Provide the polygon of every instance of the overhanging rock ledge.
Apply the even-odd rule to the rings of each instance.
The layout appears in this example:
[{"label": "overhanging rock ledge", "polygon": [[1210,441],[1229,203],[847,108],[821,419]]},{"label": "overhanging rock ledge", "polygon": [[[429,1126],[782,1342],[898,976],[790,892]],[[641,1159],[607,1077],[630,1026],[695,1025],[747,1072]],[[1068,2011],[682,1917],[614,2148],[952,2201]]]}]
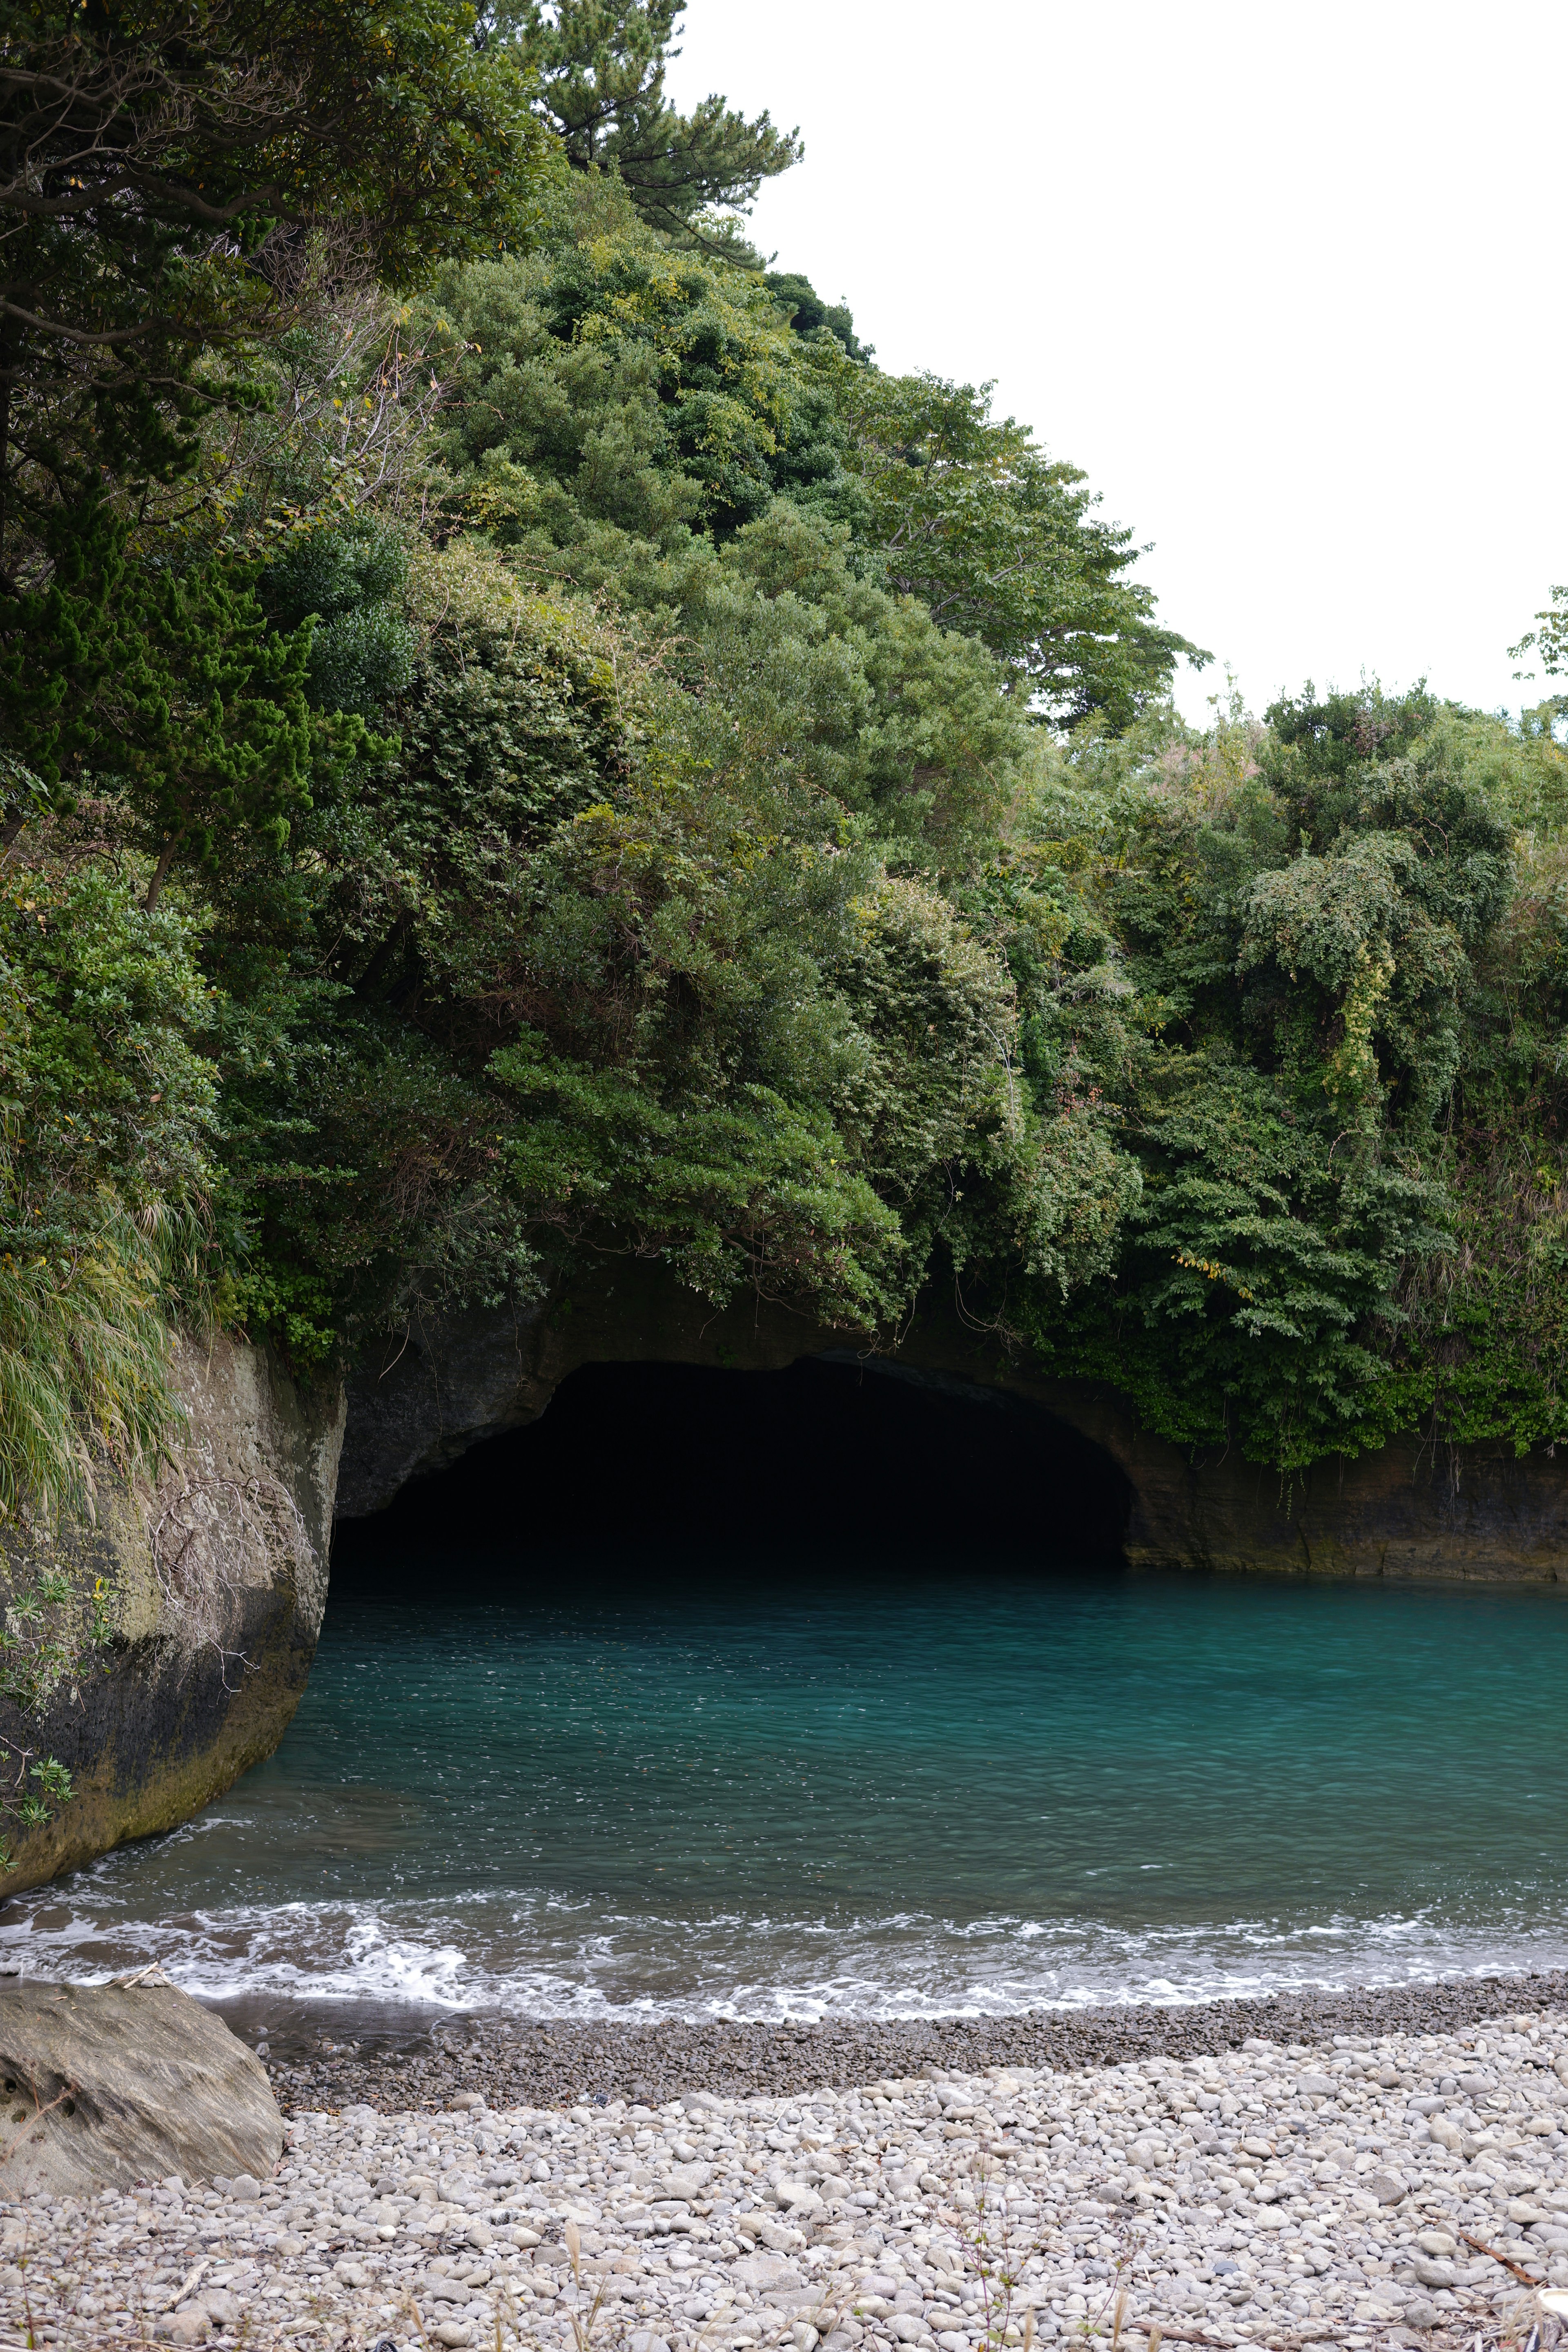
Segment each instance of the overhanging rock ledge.
[{"label": "overhanging rock ledge", "polygon": [[[406,1482],[447,1465],[476,1442],[536,1420],[564,1377],[588,1363],[669,1362],[749,1371],[776,1370],[806,1357],[858,1353],[868,1373],[963,1383],[1024,1396],[1102,1449],[1126,1482],[1124,1553],[1136,1567],[1323,1573],[1337,1576],[1559,1581],[1568,1571],[1568,1461],[1540,1449],[1520,1461],[1504,1446],[1450,1449],[1404,1440],[1373,1455],[1320,1463],[1292,1483],[1230,1451],[1190,1455],[1142,1429],[1115,1390],[1043,1380],[953,1313],[931,1307],[917,1318],[893,1356],[854,1350],[846,1335],[750,1299],[718,1312],[655,1266],[618,1260],[523,1312],[478,1311],[420,1321],[372,1352],[352,1377],[337,1512],[349,1518],[384,1509]],[[1050,1494],[1042,1492],[1042,1527],[1048,1526]]]}]

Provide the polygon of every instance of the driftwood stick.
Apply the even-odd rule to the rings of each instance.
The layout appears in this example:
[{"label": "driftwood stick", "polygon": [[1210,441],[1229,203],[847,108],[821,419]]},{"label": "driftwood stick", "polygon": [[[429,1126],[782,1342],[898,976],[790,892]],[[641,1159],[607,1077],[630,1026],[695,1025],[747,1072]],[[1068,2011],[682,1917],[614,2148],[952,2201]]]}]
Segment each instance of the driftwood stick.
[{"label": "driftwood stick", "polygon": [[1210,2352],[1243,2352],[1243,2347],[1248,2347],[1248,2352],[1284,2352],[1284,2347],[1271,2347],[1263,2339],[1250,2336],[1239,2337],[1233,2344],[1215,2331],[1198,2332],[1169,2327],[1160,2321],[1142,2322],[1127,2321],[1124,2332],[1156,2335],[1161,2343],[1173,2341],[1208,2347]]},{"label": "driftwood stick", "polygon": [[1458,2232],[1461,2242],[1496,2261],[1523,2284],[1533,2288],[1542,2284],[1528,2272],[1498,2251],[1479,2239],[1465,2232]]}]

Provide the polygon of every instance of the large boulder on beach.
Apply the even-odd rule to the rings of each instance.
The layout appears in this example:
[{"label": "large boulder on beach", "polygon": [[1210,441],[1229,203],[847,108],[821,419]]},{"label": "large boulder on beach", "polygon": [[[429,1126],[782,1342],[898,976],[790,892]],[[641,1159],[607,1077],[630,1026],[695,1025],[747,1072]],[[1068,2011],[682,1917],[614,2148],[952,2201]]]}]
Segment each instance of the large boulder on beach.
[{"label": "large boulder on beach", "polygon": [[220,2019],[167,1982],[146,1979],[97,1987],[27,1981],[0,1989],[0,2200],[35,2194],[78,2195],[179,2175],[188,2183],[246,2174],[265,2181],[282,2153],[284,2127],[263,2067]]}]

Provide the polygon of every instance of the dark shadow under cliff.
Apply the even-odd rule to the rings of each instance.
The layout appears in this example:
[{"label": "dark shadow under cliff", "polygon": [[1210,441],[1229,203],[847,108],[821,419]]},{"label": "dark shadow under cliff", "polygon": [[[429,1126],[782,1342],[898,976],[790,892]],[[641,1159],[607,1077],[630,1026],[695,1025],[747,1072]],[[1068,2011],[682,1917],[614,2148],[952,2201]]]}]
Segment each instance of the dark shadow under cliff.
[{"label": "dark shadow under cliff", "polygon": [[456,1547],[494,1561],[599,1555],[636,1545],[716,1549],[924,1556],[951,1551],[1085,1562],[1119,1557],[1127,1504],[1125,1479],[1106,1453],[1036,1406],[999,1391],[814,1358],[773,1372],[731,1372],[676,1364],[590,1364],[568,1377],[539,1421],[477,1445],[449,1468],[409,1484],[386,1511],[338,1527],[333,1559],[334,1590],[369,1591]]}]

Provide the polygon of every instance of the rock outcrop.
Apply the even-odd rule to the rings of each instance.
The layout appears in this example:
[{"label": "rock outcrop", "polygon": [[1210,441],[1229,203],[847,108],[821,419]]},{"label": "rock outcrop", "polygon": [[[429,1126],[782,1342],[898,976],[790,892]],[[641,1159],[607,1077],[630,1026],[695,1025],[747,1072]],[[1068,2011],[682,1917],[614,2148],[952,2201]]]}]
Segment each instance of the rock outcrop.
[{"label": "rock outcrop", "polygon": [[265,2181],[279,2160],[285,2137],[282,2122],[263,2067],[217,2017],[165,1982],[92,1987],[34,1981],[0,1989],[0,2198],[16,2200],[40,2192],[78,2197],[178,2174],[187,2185],[240,2175]]},{"label": "rock outcrop", "polygon": [[1568,1460],[1541,1450],[1520,1461],[1504,1446],[1451,1449],[1405,1442],[1357,1460],[1329,1460],[1290,1483],[1231,1452],[1189,1454],[1143,1429],[1115,1390],[1039,1379],[989,1336],[933,1307],[915,1319],[893,1356],[849,1348],[845,1337],[751,1300],[719,1314],[656,1268],[621,1260],[596,1276],[577,1278],[539,1307],[518,1314],[475,1312],[416,1325],[390,1342],[353,1377],[337,1508],[347,1518],[383,1509],[407,1481],[444,1466],[478,1441],[536,1419],[563,1379],[590,1362],[668,1361],[752,1371],[778,1370],[806,1356],[847,1357],[893,1378],[1008,1391],[1094,1447],[1121,1510],[1124,1554],[1134,1566],[1376,1576],[1556,1580],[1568,1577]]},{"label": "rock outcrop", "polygon": [[[11,1779],[9,1893],[41,1882],[122,1842],[185,1821],[277,1745],[303,1692],[321,1622],[332,1512],[361,1518],[385,1507],[409,1481],[443,1467],[480,1440],[538,1418],[563,1378],[588,1364],[665,1362],[764,1372],[815,1356],[852,1361],[868,1375],[1023,1401],[1018,1442],[1038,1447],[1042,1529],[1070,1523],[1062,1499],[1100,1481],[1100,1517],[1133,1566],[1401,1577],[1568,1580],[1568,1455],[1399,1444],[1361,1460],[1321,1464],[1290,1486],[1232,1454],[1190,1456],[1144,1430],[1115,1390],[1042,1380],[985,1333],[935,1307],[916,1318],[890,1356],[752,1301],[718,1314],[657,1267],[619,1260],[520,1314],[474,1312],[416,1324],[359,1368],[345,1401],[337,1387],[301,1391],[268,1349],[219,1339],[180,1359],[188,1436],[154,1488],[106,1495],[94,1519],[46,1540],[21,1524],[0,1535],[0,1570],[12,1604],[62,1570],[80,1601],[96,1585],[109,1639],[39,1711],[0,1702],[0,1761]],[[75,1795],[53,1818],[18,1831],[12,1824],[36,1759],[54,1756],[72,1773]]]},{"label": "rock outcrop", "polygon": [[[0,1567],[13,1608],[55,1574],[70,1581],[73,1665],[40,1709],[6,1702],[0,1710],[9,1779],[27,1790],[28,1759],[55,1757],[71,1771],[75,1796],[46,1823],[10,1833],[15,1869],[3,1881],[7,1893],[36,1884],[131,1838],[182,1822],[278,1744],[306,1685],[324,1606],[343,1399],[338,1384],[307,1392],[290,1380],[271,1350],[217,1337],[209,1344],[181,1343],[177,1381],[187,1416],[183,1442],[153,1488],[112,1487],[100,1496],[94,1520],[68,1525],[52,1538],[23,1522],[0,1538]],[[90,1597],[106,1639],[92,1643],[81,1620]]]}]

